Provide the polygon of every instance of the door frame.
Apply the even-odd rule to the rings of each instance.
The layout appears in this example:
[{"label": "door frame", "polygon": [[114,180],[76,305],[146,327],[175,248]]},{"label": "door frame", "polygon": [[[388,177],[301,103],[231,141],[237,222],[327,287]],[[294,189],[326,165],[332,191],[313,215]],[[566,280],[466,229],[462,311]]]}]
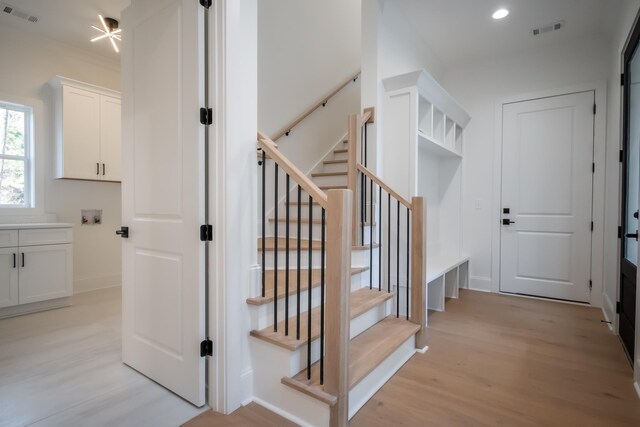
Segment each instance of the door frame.
[{"label": "door frame", "polygon": [[592,234],[591,267],[592,286],[590,306],[601,307],[603,303],[610,304],[611,302],[603,300],[604,251],[605,205],[606,145],[607,81],[597,81],[597,82],[510,96],[501,99],[495,103],[493,170],[493,190],[491,206],[492,212],[490,216],[492,221],[492,262],[491,277],[487,278],[470,277],[470,285],[474,280],[488,281],[492,292],[501,294],[500,287],[501,224],[502,172],[503,106],[507,104],[588,91],[594,91],[597,110],[594,120],[594,161],[596,165],[593,181],[592,214],[594,225],[594,230]]}]

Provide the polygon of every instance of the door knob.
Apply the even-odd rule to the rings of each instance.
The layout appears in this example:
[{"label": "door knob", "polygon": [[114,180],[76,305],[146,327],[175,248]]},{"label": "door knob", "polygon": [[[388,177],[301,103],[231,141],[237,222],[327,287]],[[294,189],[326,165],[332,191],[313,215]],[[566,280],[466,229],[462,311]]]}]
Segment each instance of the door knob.
[{"label": "door knob", "polygon": [[116,234],[123,238],[128,238],[129,236],[129,228],[124,226],[123,226],[120,228],[121,229],[116,231]]},{"label": "door knob", "polygon": [[509,219],[502,219],[502,225],[508,225],[516,223],[514,222],[516,221],[512,221]]},{"label": "door knob", "polygon": [[639,211],[636,211],[633,215],[634,218],[637,219],[639,218]]},{"label": "door knob", "polygon": [[634,239],[638,240],[638,231],[634,232],[636,233],[629,233],[624,236],[627,238],[636,238]]}]

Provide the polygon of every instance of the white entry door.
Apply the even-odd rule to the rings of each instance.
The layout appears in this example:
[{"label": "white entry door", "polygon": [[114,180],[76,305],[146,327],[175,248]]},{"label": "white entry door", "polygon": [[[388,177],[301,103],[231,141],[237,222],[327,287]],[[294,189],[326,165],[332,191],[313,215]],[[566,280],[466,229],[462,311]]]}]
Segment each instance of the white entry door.
[{"label": "white entry door", "polygon": [[199,120],[199,109],[204,105],[203,66],[203,8],[194,0],[136,0],[123,13],[122,70],[123,74],[122,217],[123,225],[128,227],[129,237],[123,240],[123,362],[197,406],[205,405],[205,358],[200,356],[200,342],[205,339],[205,243],[200,241],[199,228],[204,222],[204,132]]},{"label": "white entry door", "polygon": [[590,91],[503,105],[502,205],[500,290],[506,292],[590,303],[591,236],[594,129],[594,91]]}]

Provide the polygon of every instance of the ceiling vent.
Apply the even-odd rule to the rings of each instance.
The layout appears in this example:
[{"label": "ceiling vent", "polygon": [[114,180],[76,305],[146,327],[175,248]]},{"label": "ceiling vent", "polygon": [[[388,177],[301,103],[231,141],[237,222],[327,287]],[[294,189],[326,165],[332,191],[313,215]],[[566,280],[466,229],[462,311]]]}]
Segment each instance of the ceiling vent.
[{"label": "ceiling vent", "polygon": [[538,36],[542,34],[557,31],[561,29],[565,26],[565,21],[558,21],[558,22],[548,25],[536,28],[535,27],[532,31],[533,36]]},{"label": "ceiling vent", "polygon": [[38,22],[38,17],[30,14],[22,10],[15,8],[15,7],[5,3],[0,3],[0,7],[3,13],[8,14],[27,21],[33,23]]}]

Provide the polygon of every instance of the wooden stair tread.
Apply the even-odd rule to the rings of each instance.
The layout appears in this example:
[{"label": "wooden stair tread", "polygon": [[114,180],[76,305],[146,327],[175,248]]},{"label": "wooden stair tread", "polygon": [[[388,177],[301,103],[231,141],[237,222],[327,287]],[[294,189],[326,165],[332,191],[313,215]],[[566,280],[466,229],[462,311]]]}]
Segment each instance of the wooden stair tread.
[{"label": "wooden stair tread", "polygon": [[[267,237],[265,240],[265,251],[275,251],[275,237]],[[286,251],[286,238],[279,237],[278,240],[278,250]],[[289,238],[289,250],[293,251],[297,250],[297,244],[298,242],[296,238]],[[321,250],[321,240],[312,240],[312,250]],[[300,247],[302,251],[309,249],[309,243],[308,239],[301,239],[301,243]],[[355,245],[351,248],[354,250],[368,250],[370,246],[368,245],[360,246],[362,245]],[[258,238],[258,251],[261,252],[262,248],[262,238]],[[380,246],[376,243],[372,246],[376,248]]]},{"label": "wooden stair tread", "polygon": [[[265,273],[265,296],[247,298],[246,302],[250,305],[263,305],[274,301],[274,279],[276,274],[274,270],[267,270]],[[291,268],[289,272],[289,276],[290,286],[289,295],[294,295],[297,289],[297,271],[294,267],[295,263],[295,258],[291,262]],[[284,298],[285,294],[285,284],[286,270],[277,270],[278,278],[278,286],[277,299]],[[308,269],[301,269],[301,282],[300,290],[305,292],[308,288]],[[320,269],[312,269],[312,288],[320,286],[321,273]],[[351,268],[351,274],[355,275],[368,270],[368,267]],[[283,268],[284,266],[284,258],[283,260]]]},{"label": "wooden stair tread", "polygon": [[348,151],[348,149],[344,148],[346,149],[338,149],[334,150],[334,153],[347,153]]},{"label": "wooden stair tread", "polygon": [[348,162],[348,160],[344,159],[345,160],[340,159],[338,160],[326,160],[322,163],[327,164],[347,164]]},{"label": "wooden stair tread", "polygon": [[[296,339],[296,315],[289,317],[289,336],[285,335],[285,320],[278,321],[278,330],[276,333],[271,325],[261,330],[251,330],[250,335],[286,349],[293,351],[307,344],[308,322],[307,312],[303,312],[300,318],[300,340]],[[351,293],[350,300],[350,317],[353,319],[363,314],[372,308],[392,298],[394,294],[376,290],[364,289],[360,289]],[[317,307],[312,310],[311,339],[314,340],[318,338],[320,334],[320,308]]]},{"label": "wooden stair tread", "polygon": [[346,185],[324,185],[322,186],[318,186],[319,188],[323,190],[340,189],[348,189],[348,186]]},{"label": "wooden stair tread", "polygon": [[[287,221],[286,216],[278,216],[278,223],[286,223]],[[290,224],[294,224],[298,221],[297,217],[291,217],[290,215],[289,222]],[[300,221],[301,224],[309,224],[310,222],[308,218],[302,218]],[[321,224],[322,220],[318,218],[313,218],[313,224]],[[371,225],[376,226],[376,223],[371,224],[368,222],[363,223],[365,224],[359,223],[356,225],[362,225],[369,226]],[[272,223],[276,221],[275,218],[269,218],[269,222]],[[281,231],[284,233],[284,230],[278,230]]]},{"label": "wooden stair tread", "polygon": [[346,172],[322,172],[314,173],[313,172],[312,177],[324,177],[343,176],[347,176],[348,174],[348,172],[344,171]]},{"label": "wooden stair tread", "polygon": [[[397,318],[393,316],[389,316],[351,340],[349,348],[349,390],[354,387],[386,359],[403,343],[420,329],[419,325],[410,322],[402,318]],[[311,366],[311,378],[307,380],[307,370],[305,369],[291,378],[283,378],[282,383],[320,400],[325,401],[327,395],[320,384],[319,361]]]}]

